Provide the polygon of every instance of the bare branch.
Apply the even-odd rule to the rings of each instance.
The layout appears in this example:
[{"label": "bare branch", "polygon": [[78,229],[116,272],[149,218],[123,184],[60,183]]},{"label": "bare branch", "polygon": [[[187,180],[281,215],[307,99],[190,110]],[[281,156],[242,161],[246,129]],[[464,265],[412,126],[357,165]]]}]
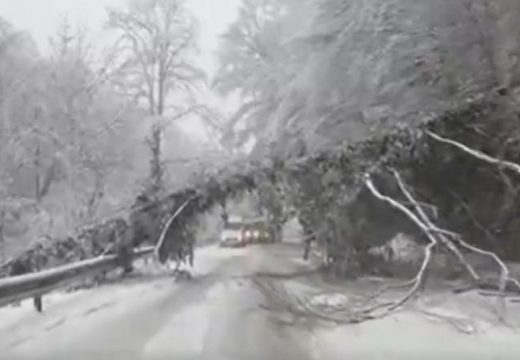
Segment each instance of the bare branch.
[{"label": "bare branch", "polygon": [[444,245],[451,251],[455,254],[458,259],[464,266],[468,272],[474,280],[479,280],[479,276],[470,264],[465,260],[463,255],[455,245],[445,237],[438,227],[433,224],[424,211],[422,207],[418,204],[404,184],[403,180],[398,172],[394,170],[393,172],[400,189],[406,197],[413,205],[416,211],[419,215],[422,220],[430,230],[432,229],[436,231],[439,238]]},{"label": "bare branch", "polygon": [[[431,259],[433,247],[438,244],[438,240],[432,233],[429,227],[422,222],[413,212],[397,201],[380,193],[371,180],[369,175],[366,176],[365,184],[373,195],[380,200],[387,203],[391,206],[402,212],[414,222],[425,234],[431,242],[426,246],[424,258],[419,271],[414,278],[404,285],[413,284],[412,288],[408,292],[402,299],[388,307],[386,311],[391,311],[401,306],[415,294],[424,281],[424,275]],[[420,207],[412,197],[411,202],[416,204],[416,208]]]},{"label": "bare branch", "polygon": [[482,224],[476,216],[471,210],[468,204],[464,201],[456,194],[452,194],[453,196],[457,198],[460,204],[471,219],[475,226],[479,229],[485,234],[487,239],[492,245],[492,246],[496,246],[499,242],[495,235],[491,233],[491,231]]},{"label": "bare branch", "polygon": [[194,105],[172,116],[165,117],[160,119],[160,123],[158,124],[162,130],[164,130],[169,126],[173,124],[177,121],[182,119],[190,115],[199,113],[206,108],[202,105]]},{"label": "bare branch", "polygon": [[442,137],[432,132],[426,131],[427,135],[439,142],[447,144],[457,148],[470,155],[478,159],[491,164],[496,165],[505,169],[511,170],[515,172],[520,175],[520,165],[513,162],[498,159],[490,156],[480,151],[472,149],[465,145],[459,142]]},{"label": "bare branch", "polygon": [[414,284],[405,296],[400,300],[388,307],[386,311],[391,311],[396,309],[402,306],[416,294],[420,287],[424,282],[424,278],[427,268],[430,263],[432,255],[432,250],[437,244],[436,240],[431,240],[430,244],[427,245],[425,249],[425,253],[423,261],[419,270],[414,279]]},{"label": "bare branch", "polygon": [[186,200],[184,204],[180,206],[174,214],[168,220],[163,229],[159,238],[155,249],[155,253],[157,257],[157,258],[161,259],[161,257],[160,252],[163,247],[165,243],[166,237],[166,235],[171,226],[173,222],[187,206],[195,197],[192,197],[187,200]]},{"label": "bare branch", "polygon": [[[406,286],[411,283],[414,284],[410,290],[403,299],[387,308],[388,311],[396,308],[412,297],[419,287],[419,281],[423,280],[423,273],[427,266],[424,262],[431,257],[431,250],[437,243],[437,239],[452,252],[456,255],[459,260],[466,268],[479,285],[481,283],[480,278],[473,268],[465,259],[451,239],[455,241],[463,247],[469,250],[485,256],[491,257],[500,267],[499,291],[501,295],[505,292],[507,284],[511,283],[520,291],[520,281],[511,277],[507,266],[494,252],[483,250],[464,241],[460,235],[451,231],[444,230],[433,224],[413,197],[409,190],[405,186],[398,172],[394,170],[394,175],[402,192],[413,205],[415,209],[419,214],[420,219],[407,208],[397,201],[389,197],[382,195],[375,187],[371,180],[369,175],[367,175],[366,185],[372,193],[379,199],[386,202],[395,208],[406,214],[409,218],[417,224],[429,238],[431,242],[426,250],[425,259],[418,274],[414,280],[403,284],[399,284],[394,287]],[[505,309],[505,302],[502,295],[499,298],[499,304],[504,311]],[[387,287],[375,296],[378,296],[389,289]]]},{"label": "bare branch", "polygon": [[[432,253],[433,249],[438,243],[437,237],[433,235],[428,225],[431,223],[420,206],[411,195],[402,182],[399,176],[396,177],[403,192],[423,219],[423,221],[404,205],[393,199],[380,193],[371,180],[369,175],[366,175],[366,179],[365,183],[368,188],[375,197],[402,212],[421,228],[428,237],[431,242],[425,248],[424,257],[419,270],[414,278],[407,282],[401,284],[397,284],[385,287],[380,292],[369,298],[372,299],[378,297],[390,289],[411,286],[405,295],[401,299],[381,307],[378,305],[366,309],[366,311],[375,311],[375,309],[382,308],[383,312],[378,317],[387,315],[394,310],[402,306],[414,296],[419,290],[425,279],[425,274],[432,257]],[[396,171],[394,174],[398,175]]]},{"label": "bare branch", "polygon": [[365,183],[367,187],[373,195],[380,200],[387,203],[387,204],[403,213],[415,223],[423,232],[428,238],[432,242],[438,243],[433,233],[430,228],[423,223],[413,212],[403,205],[397,201],[391,198],[380,193],[375,186],[369,175],[366,175]]},{"label": "bare branch", "polygon": [[500,278],[499,287],[502,293],[505,289],[508,283],[514,284],[517,289],[520,290],[520,283],[518,280],[511,277],[509,270],[506,264],[493,252],[481,249],[468,243],[464,241],[460,235],[457,236],[454,236],[454,240],[455,240],[462,246],[472,251],[485,256],[490,257],[496,262],[500,269]]}]

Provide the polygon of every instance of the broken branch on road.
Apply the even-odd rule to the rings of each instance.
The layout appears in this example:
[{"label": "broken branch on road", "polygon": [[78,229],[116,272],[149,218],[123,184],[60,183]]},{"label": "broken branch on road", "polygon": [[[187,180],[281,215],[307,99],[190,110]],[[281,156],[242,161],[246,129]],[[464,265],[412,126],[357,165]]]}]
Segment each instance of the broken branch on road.
[{"label": "broken branch on road", "polygon": [[[413,278],[405,282],[385,286],[379,291],[366,299],[363,304],[354,304],[350,303],[332,308],[316,306],[308,297],[294,294],[280,285],[274,283],[275,278],[256,277],[254,281],[265,296],[269,298],[272,306],[268,308],[293,314],[297,318],[306,317],[328,322],[347,324],[355,324],[384,317],[401,308],[424,290],[429,268],[434,257],[433,250],[438,247],[451,252],[466,271],[475,284],[483,284],[482,278],[472,265],[466,259],[463,250],[491,257],[499,266],[501,275],[497,282],[496,286],[499,290],[499,294],[503,294],[508,284],[515,287],[519,285],[518,281],[512,278],[504,262],[495,254],[489,251],[483,250],[464,241],[460,235],[454,232],[442,229],[433,222],[423,209],[420,202],[416,199],[397,170],[392,170],[394,178],[406,201],[405,203],[384,194],[377,188],[369,174],[365,175],[365,184],[369,191],[378,199],[399,211],[411,220],[425,235],[429,241],[424,247],[424,255],[419,269]],[[381,296],[390,290],[408,288],[405,294],[394,300],[380,300]],[[505,307],[504,303],[499,303],[501,311]],[[367,306],[366,301],[372,302]],[[275,279],[280,281],[284,279]]]},{"label": "broken branch on road", "polygon": [[[374,196],[390,205],[403,213],[415,223],[424,233],[431,242],[425,247],[425,253],[423,262],[419,271],[413,280],[405,284],[413,284],[409,292],[400,300],[391,305],[387,310],[390,311],[400,307],[415,295],[424,281],[424,275],[432,256],[432,248],[438,245],[442,245],[454,254],[470,275],[473,281],[479,284],[482,282],[480,277],[472,266],[467,262],[462,253],[457,246],[458,245],[467,250],[490,257],[497,263],[500,269],[500,277],[498,280],[498,287],[500,294],[503,294],[508,283],[512,284],[520,290],[520,283],[515,279],[510,276],[507,266],[496,254],[490,251],[483,250],[464,241],[460,235],[453,232],[441,229],[434,224],[428,217],[407,188],[399,173],[393,169],[394,177],[398,184],[401,191],[413,206],[416,213],[409,209],[397,200],[381,194],[372,181],[369,174],[366,177],[365,184]],[[504,307],[503,302],[500,306]]]}]

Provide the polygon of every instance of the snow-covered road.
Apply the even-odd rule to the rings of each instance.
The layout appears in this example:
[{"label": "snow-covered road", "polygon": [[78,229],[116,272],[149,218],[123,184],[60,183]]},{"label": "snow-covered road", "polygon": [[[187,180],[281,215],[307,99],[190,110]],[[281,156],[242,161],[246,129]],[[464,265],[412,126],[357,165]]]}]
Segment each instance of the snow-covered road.
[{"label": "snow-covered road", "polygon": [[0,359],[22,359],[77,360],[118,359],[227,359],[306,359],[296,341],[273,324],[266,312],[259,307],[262,297],[246,277],[262,270],[286,271],[302,265],[296,263],[276,261],[281,256],[270,256],[274,249],[267,247],[252,247],[244,249],[219,249],[210,247],[198,251],[193,281],[176,283],[172,277],[154,275],[146,279],[141,278],[72,294],[52,294],[44,298],[45,313],[38,314],[31,309],[30,299],[19,308],[0,308]]},{"label": "snow-covered road", "polygon": [[[520,332],[478,321],[477,314],[482,311],[480,303],[472,310],[472,297],[449,306],[431,297],[429,310],[477,321],[480,331],[472,335],[463,334],[447,322],[436,321],[410,308],[387,318],[358,325],[305,327],[301,326],[286,326],[261,305],[272,305],[251,279],[251,275],[262,273],[287,274],[307,271],[312,266],[301,261],[301,250],[298,245],[279,244],[241,249],[221,249],[213,247],[198,250],[193,281],[177,282],[148,267],[144,275],[120,283],[68,294],[51,294],[44,298],[44,314],[34,312],[30,299],[20,307],[0,309],[0,360],[64,359],[87,360],[109,359],[142,360],[238,360],[261,359],[269,360],[410,359],[468,358],[477,359],[520,359]],[[337,295],[316,296],[317,300],[341,301],[351,295],[347,285],[339,285]],[[284,280],[289,287],[314,287],[315,279],[301,282],[294,279]],[[519,306],[510,311],[520,312]]]}]

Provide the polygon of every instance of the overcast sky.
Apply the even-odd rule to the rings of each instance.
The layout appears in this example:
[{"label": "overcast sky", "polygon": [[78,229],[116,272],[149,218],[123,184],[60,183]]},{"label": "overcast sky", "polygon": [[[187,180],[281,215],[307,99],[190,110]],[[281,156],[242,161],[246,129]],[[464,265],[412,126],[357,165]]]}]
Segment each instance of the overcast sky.
[{"label": "overcast sky", "polygon": [[[36,41],[43,54],[49,49],[49,38],[55,34],[61,21],[65,16],[71,24],[75,23],[85,27],[89,30],[91,40],[102,39],[106,7],[120,7],[125,5],[125,0],[0,0],[0,16],[14,25],[17,29],[28,31]],[[199,21],[200,27],[200,65],[211,75],[216,70],[217,62],[216,51],[219,44],[219,37],[236,18],[239,4],[241,0],[187,0],[188,4]],[[210,92],[203,95],[206,103],[229,113],[237,106],[237,100],[232,98],[223,99]],[[211,137],[206,132],[204,123],[187,119],[177,124],[187,131],[207,140]]]},{"label": "overcast sky", "polygon": [[[94,39],[101,35],[102,26],[105,18],[105,8],[123,6],[126,0],[0,0],[0,16],[12,23],[16,28],[29,31],[38,44],[41,51],[45,52],[48,45],[48,40],[51,35],[55,34],[57,26],[60,22],[60,18],[66,17],[73,23],[79,23],[91,30]],[[238,5],[241,0],[188,0],[189,5],[201,23],[201,42],[203,62],[208,71],[214,70],[214,51],[217,47],[218,35],[223,32],[235,18]]]},{"label": "overcast sky", "polygon": [[[125,0],[0,0],[0,16],[14,25],[17,29],[28,31],[36,41],[43,54],[49,49],[49,38],[55,34],[62,19],[66,17],[70,23],[86,27],[89,31],[91,40],[102,39],[106,7],[120,7],[125,5]],[[219,37],[236,18],[239,4],[241,0],[187,0],[188,4],[199,21],[200,25],[200,64],[210,75],[216,70],[216,50],[219,44]],[[206,93],[206,102],[226,112],[232,111],[236,106],[236,99],[223,99],[211,93]],[[187,119],[178,125],[191,132],[207,139],[204,124]]]}]

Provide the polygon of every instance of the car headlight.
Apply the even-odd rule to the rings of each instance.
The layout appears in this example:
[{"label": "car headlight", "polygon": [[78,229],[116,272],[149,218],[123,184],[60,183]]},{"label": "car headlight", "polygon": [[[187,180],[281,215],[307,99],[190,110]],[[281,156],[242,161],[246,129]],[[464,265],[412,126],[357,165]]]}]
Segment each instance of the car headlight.
[{"label": "car headlight", "polygon": [[260,232],[258,231],[254,231],[253,235],[256,239],[257,238],[260,236]]},{"label": "car headlight", "polygon": [[249,231],[245,231],[244,235],[246,236],[244,237],[250,237],[251,236],[251,232]]}]

